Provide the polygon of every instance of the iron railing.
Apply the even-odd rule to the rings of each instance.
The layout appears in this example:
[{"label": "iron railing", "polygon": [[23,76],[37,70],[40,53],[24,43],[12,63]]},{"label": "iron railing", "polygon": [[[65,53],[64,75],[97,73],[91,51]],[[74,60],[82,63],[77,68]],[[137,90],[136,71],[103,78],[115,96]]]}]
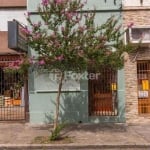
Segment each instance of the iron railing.
[{"label": "iron railing", "polygon": [[137,66],[137,71],[138,87],[138,110],[139,114],[143,114],[150,113],[150,86],[149,88],[150,84],[150,61],[138,61]]},{"label": "iron railing", "polygon": [[21,120],[25,120],[25,107],[24,92],[25,92],[23,87],[22,78],[18,72],[5,72],[4,69],[8,66],[9,62],[16,61],[14,60],[18,59],[18,56],[0,56],[0,121],[8,121]]}]

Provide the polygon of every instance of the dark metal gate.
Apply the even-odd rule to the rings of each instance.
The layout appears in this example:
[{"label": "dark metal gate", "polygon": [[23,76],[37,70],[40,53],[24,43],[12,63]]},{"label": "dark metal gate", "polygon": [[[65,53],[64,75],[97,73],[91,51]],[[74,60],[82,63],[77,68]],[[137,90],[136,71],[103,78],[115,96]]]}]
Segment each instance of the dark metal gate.
[{"label": "dark metal gate", "polygon": [[[100,73],[96,73],[95,75],[95,79],[89,79],[89,113],[90,115],[107,116],[113,116],[117,115],[118,111],[117,94],[117,71],[112,69],[113,68],[105,68],[107,67],[100,69]],[[91,72],[90,70],[89,75]]]},{"label": "dark metal gate", "polygon": [[137,71],[138,87],[138,110],[139,114],[145,114],[150,113],[150,87],[149,89],[150,83],[150,61],[138,61],[137,66]]},{"label": "dark metal gate", "polygon": [[19,58],[17,57],[19,56],[0,56],[0,121],[10,121],[25,120],[25,102],[24,97],[25,93],[24,88],[24,83],[22,83],[22,76],[20,76],[18,72],[5,72],[4,69],[9,63],[9,62],[14,61]]}]

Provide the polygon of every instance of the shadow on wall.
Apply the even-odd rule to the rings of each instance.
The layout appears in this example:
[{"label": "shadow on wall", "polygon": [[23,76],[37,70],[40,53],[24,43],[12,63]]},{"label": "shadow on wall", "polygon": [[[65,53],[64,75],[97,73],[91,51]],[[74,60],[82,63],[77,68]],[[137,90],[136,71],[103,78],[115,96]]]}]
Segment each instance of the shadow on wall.
[{"label": "shadow on wall", "polygon": [[[60,110],[59,121],[63,123],[78,123],[87,122],[88,118],[88,102],[87,93],[85,92],[76,92],[72,93],[62,93],[60,103]],[[54,118],[52,114],[51,113],[47,113],[46,115],[45,113],[46,121],[47,119],[46,123],[53,123],[54,120],[52,119]],[[52,103],[55,105],[55,104],[54,100]]]}]

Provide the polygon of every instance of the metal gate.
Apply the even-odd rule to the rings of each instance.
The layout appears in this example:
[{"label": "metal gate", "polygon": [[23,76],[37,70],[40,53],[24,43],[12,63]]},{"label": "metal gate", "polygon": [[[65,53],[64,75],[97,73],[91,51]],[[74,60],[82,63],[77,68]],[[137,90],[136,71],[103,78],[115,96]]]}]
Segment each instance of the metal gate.
[{"label": "metal gate", "polygon": [[[100,69],[100,73],[96,73],[95,77],[97,78],[93,79],[89,79],[89,113],[90,115],[107,116],[113,116],[117,115],[118,111],[117,93],[117,71],[107,67],[104,67]],[[90,71],[89,74],[94,72]]]},{"label": "metal gate", "polygon": [[139,114],[145,114],[150,113],[150,90],[149,86],[150,80],[150,61],[138,61],[137,66],[137,71],[138,87],[138,110]]},{"label": "metal gate", "polygon": [[10,121],[25,120],[25,107],[24,92],[25,94],[24,88],[24,84],[22,78],[18,72],[5,72],[4,69],[9,63],[9,62],[14,61],[19,58],[17,57],[19,56],[0,56],[0,121]]}]

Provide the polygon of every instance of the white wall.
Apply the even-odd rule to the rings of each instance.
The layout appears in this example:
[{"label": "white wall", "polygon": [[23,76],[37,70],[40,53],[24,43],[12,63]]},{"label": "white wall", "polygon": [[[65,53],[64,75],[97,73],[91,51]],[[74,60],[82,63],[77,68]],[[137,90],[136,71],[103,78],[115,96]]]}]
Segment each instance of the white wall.
[{"label": "white wall", "polygon": [[143,0],[143,5],[141,5],[140,0],[123,0],[123,6],[150,6],[150,0]]},{"label": "white wall", "polygon": [[150,6],[150,0],[144,0],[143,5],[148,6]]},{"label": "white wall", "polygon": [[0,23],[0,31],[5,31],[9,30],[7,28],[7,21],[13,21],[11,20],[15,19],[24,24],[28,24],[26,23],[26,19],[24,13],[26,13],[26,10],[24,9],[20,10],[16,9],[0,9],[0,20],[1,18]]}]

